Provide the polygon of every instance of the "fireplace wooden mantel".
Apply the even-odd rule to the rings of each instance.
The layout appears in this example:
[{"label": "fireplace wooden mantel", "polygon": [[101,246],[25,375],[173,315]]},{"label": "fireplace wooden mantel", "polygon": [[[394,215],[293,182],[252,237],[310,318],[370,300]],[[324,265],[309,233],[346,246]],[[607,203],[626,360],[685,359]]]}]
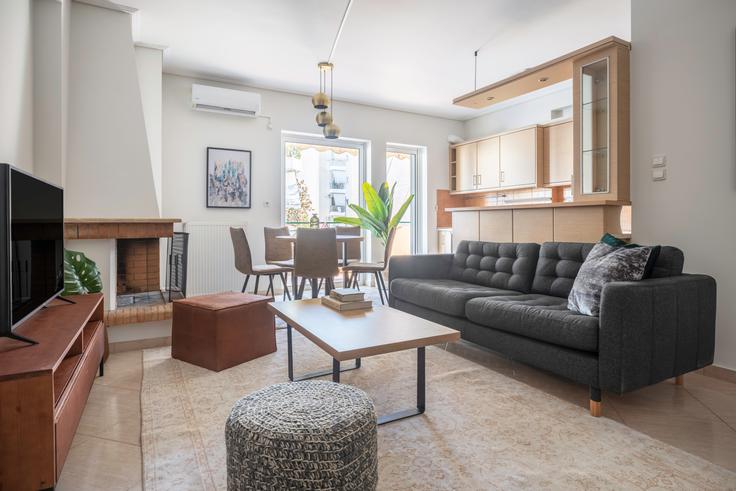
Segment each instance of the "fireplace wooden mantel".
[{"label": "fireplace wooden mantel", "polygon": [[65,218],[65,239],[124,239],[147,238],[159,238],[172,237],[174,223],[180,223],[182,219],[174,218]]}]

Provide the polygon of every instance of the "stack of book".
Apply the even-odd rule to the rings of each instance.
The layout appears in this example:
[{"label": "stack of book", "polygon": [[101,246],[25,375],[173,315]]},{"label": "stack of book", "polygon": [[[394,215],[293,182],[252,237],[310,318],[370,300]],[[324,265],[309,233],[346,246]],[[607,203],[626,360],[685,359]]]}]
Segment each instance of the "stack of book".
[{"label": "stack of book", "polygon": [[344,311],[368,309],[372,308],[372,302],[364,298],[364,293],[356,289],[348,288],[339,288],[331,290],[330,295],[321,298],[322,304],[338,311]]}]

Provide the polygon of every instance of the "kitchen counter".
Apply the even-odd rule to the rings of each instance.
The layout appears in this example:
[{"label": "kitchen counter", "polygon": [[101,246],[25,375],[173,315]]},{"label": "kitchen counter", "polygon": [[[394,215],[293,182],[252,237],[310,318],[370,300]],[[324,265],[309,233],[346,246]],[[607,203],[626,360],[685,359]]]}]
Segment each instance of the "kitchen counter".
[{"label": "kitchen counter", "polygon": [[598,201],[555,202],[533,203],[507,204],[476,207],[457,207],[445,208],[445,211],[450,212],[477,211],[510,210],[519,209],[542,209],[551,208],[574,207],[605,206],[627,206],[632,204],[628,201],[621,201],[602,200]]}]

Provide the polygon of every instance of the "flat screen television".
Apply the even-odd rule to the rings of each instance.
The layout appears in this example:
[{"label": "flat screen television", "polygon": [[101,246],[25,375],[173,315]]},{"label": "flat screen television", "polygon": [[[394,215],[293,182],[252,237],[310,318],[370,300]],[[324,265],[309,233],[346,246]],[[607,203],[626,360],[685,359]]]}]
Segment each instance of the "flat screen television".
[{"label": "flat screen television", "polygon": [[14,337],[26,341],[33,342],[12,333],[15,328],[63,291],[64,286],[63,203],[63,189],[39,179],[8,164],[0,164],[0,260],[3,264],[0,268],[0,336]]}]

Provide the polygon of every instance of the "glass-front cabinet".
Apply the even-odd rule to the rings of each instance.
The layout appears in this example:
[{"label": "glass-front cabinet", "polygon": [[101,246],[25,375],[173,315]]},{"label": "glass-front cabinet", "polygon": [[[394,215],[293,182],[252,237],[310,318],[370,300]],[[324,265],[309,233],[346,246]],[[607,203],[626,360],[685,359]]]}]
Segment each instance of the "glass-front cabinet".
[{"label": "glass-front cabinet", "polygon": [[573,65],[574,133],[575,146],[573,192],[575,201],[596,200],[629,201],[629,92],[629,70],[628,47],[610,46],[575,60]]},{"label": "glass-front cabinet", "polygon": [[602,193],[609,193],[609,142],[608,121],[609,117],[608,104],[608,58],[603,59],[582,67],[580,81],[581,103],[582,107],[581,116],[581,182],[583,194]]}]

